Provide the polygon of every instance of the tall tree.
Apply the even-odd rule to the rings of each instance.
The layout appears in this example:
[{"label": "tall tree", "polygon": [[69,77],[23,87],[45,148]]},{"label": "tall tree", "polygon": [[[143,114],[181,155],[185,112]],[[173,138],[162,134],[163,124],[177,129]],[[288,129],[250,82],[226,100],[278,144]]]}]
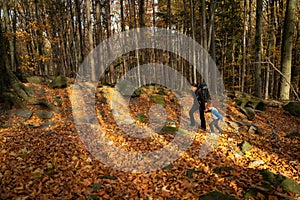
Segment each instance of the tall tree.
[{"label": "tall tree", "polygon": [[281,67],[284,77],[281,77],[280,96],[280,100],[289,100],[290,96],[290,88],[291,74],[292,54],[292,50],[294,31],[294,21],[298,0],[288,0],[287,3],[283,32],[282,44],[281,55]]},{"label": "tall tree", "polygon": [[262,28],[263,12],[262,14],[263,8],[263,0],[257,0],[256,11],[256,21],[255,48],[255,90],[255,94],[256,96],[261,98],[262,96],[262,86],[261,71],[261,67],[262,47]]},{"label": "tall tree", "polygon": [[246,40],[247,34],[247,1],[249,0],[244,0],[244,18],[243,35],[243,59],[242,63],[241,78],[241,91],[244,92],[245,84],[246,67],[246,66],[247,46]]},{"label": "tall tree", "polygon": [[[8,0],[4,0],[3,5],[3,9],[4,17],[6,32],[7,34],[11,35],[13,34],[11,20],[10,21],[9,10],[9,2]],[[11,66],[13,71],[16,71],[17,66],[16,65],[15,48],[16,48],[15,45],[13,37],[9,37],[9,54],[11,62]]]}]

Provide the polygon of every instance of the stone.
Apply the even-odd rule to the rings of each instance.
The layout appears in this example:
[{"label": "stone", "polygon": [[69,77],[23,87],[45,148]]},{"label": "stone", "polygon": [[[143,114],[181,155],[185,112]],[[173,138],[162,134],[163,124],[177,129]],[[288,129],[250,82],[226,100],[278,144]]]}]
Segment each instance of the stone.
[{"label": "stone", "polygon": [[31,115],[32,117],[33,111],[29,110],[18,110],[20,111],[16,111],[16,115],[25,119],[26,120],[30,119]]},{"label": "stone", "polygon": [[160,104],[164,106],[162,107],[166,107],[166,102],[164,96],[152,96],[152,98],[154,98],[156,104]]},{"label": "stone", "polygon": [[255,134],[259,133],[259,131],[258,126],[254,125],[251,125],[248,130],[248,133]]},{"label": "stone", "polygon": [[149,120],[145,114],[139,114],[136,119],[137,122],[144,123],[148,121]]},{"label": "stone", "polygon": [[300,117],[300,103],[298,102],[290,102],[285,105],[284,106],[284,110],[288,111],[291,115],[295,116]]},{"label": "stone", "polygon": [[54,112],[36,112],[37,116],[42,119],[50,119],[54,116]]},{"label": "stone", "polygon": [[245,141],[244,141],[238,145],[240,148],[240,150],[244,153],[245,153],[251,150],[252,148],[251,144],[249,142]]},{"label": "stone", "polygon": [[248,119],[249,120],[253,120],[255,116],[255,112],[253,108],[247,107],[240,107],[242,113],[246,115]]},{"label": "stone", "polygon": [[29,83],[38,84],[42,84],[44,81],[43,77],[39,76],[30,76],[32,77],[27,77],[26,79]]},{"label": "stone", "polygon": [[300,194],[300,184],[299,184],[296,182],[290,179],[285,177],[285,179],[281,182],[280,186],[286,191],[288,191],[292,192],[296,194]]},{"label": "stone", "polygon": [[68,81],[66,77],[62,76],[57,76],[49,85],[49,87],[54,89],[55,88],[63,88],[67,87],[67,85]]},{"label": "stone", "polygon": [[54,131],[48,131],[43,133],[45,134],[43,135],[49,136],[47,135],[51,135],[55,133]]}]

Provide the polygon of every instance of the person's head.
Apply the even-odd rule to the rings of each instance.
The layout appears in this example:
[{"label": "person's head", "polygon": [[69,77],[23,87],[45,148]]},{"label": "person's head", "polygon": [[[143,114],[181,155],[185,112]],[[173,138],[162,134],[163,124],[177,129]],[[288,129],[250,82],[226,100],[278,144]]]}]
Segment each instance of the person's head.
[{"label": "person's head", "polygon": [[214,106],[213,105],[212,101],[208,101],[206,105],[207,108],[210,109]]},{"label": "person's head", "polygon": [[208,89],[208,87],[206,83],[204,82],[203,81],[200,85],[201,88],[204,89]]}]

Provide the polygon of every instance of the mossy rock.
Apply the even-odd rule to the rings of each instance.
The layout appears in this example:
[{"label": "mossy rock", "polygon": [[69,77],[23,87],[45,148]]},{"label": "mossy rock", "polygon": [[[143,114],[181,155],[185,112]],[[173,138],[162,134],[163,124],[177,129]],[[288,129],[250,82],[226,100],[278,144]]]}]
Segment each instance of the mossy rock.
[{"label": "mossy rock", "polygon": [[159,87],[157,93],[157,94],[165,96],[166,94],[167,96],[167,92],[165,88],[163,87]]},{"label": "mossy rock", "polygon": [[64,76],[57,76],[49,85],[49,87],[54,89],[55,88],[63,88],[67,87],[67,82],[68,84],[67,78]]},{"label": "mossy rock", "polygon": [[32,77],[28,77],[25,79],[29,82],[28,83],[38,84],[42,84],[44,82],[44,78],[40,76],[30,76]]},{"label": "mossy rock", "polygon": [[152,99],[153,97],[156,104],[160,104],[164,106],[165,108],[166,106],[166,102],[164,96],[152,96]]},{"label": "mossy rock", "polygon": [[33,113],[33,111],[29,110],[18,110],[16,113],[16,115],[21,117],[25,119],[26,120],[30,119]]},{"label": "mossy rock", "polygon": [[55,101],[54,105],[60,107],[62,106],[62,101],[60,97],[54,97],[54,103]]},{"label": "mossy rock", "polygon": [[247,116],[248,120],[253,120],[255,116],[255,112],[254,109],[253,109],[249,107],[240,107],[241,110],[243,114],[245,114]]},{"label": "mossy rock", "polygon": [[42,119],[51,119],[54,115],[54,113],[52,112],[36,112],[37,116]]},{"label": "mossy rock", "polygon": [[226,167],[218,167],[213,169],[214,173],[216,174],[220,174],[224,171],[231,171],[235,169],[229,166],[224,166]]},{"label": "mossy rock", "polygon": [[172,169],[174,167],[173,164],[169,164],[165,166],[161,169]]},{"label": "mossy rock", "polygon": [[271,172],[267,170],[259,170],[260,174],[262,175],[264,180],[266,181],[271,185],[276,186],[274,187],[280,186],[283,190],[292,192],[296,194],[300,194],[300,184],[280,174],[278,175]]},{"label": "mossy rock", "polygon": [[136,98],[134,97],[138,97],[142,94],[146,94],[146,91],[141,87],[137,89],[136,89],[131,96],[131,97]]},{"label": "mossy rock", "polygon": [[288,191],[292,192],[296,194],[300,194],[300,184],[299,184],[296,182],[286,177],[285,178],[280,184],[280,185],[282,188],[283,189],[286,191]]},{"label": "mossy rock", "polygon": [[162,132],[167,133],[175,134],[178,130],[178,128],[176,127],[163,126],[161,129]]},{"label": "mossy rock", "polygon": [[140,114],[136,117],[136,121],[142,123],[144,123],[148,121],[149,120],[146,115],[142,114]]},{"label": "mossy rock", "polygon": [[288,111],[291,115],[295,116],[300,117],[300,103],[298,102],[291,102],[287,103],[284,107],[284,110]]},{"label": "mossy rock", "polygon": [[241,143],[237,145],[239,146],[241,151],[244,153],[245,153],[251,150],[252,148],[251,144],[249,142],[245,141],[244,141]]},{"label": "mossy rock", "polygon": [[257,196],[258,192],[257,189],[251,188],[247,190],[243,197],[245,198],[243,199],[249,199],[254,197]]},{"label": "mossy rock", "polygon": [[237,199],[229,195],[221,193],[222,192],[216,191],[212,191],[214,192],[211,192],[199,198],[199,200],[235,200]]}]

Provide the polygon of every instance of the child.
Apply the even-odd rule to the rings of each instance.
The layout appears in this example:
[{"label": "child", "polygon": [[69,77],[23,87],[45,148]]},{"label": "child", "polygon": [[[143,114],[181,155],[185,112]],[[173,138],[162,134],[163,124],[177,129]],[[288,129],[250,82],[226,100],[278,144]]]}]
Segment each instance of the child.
[{"label": "child", "polygon": [[222,129],[220,128],[218,124],[219,120],[225,121],[223,117],[215,107],[214,108],[211,101],[208,102],[207,103],[207,108],[209,109],[205,111],[207,112],[211,112],[212,116],[212,120],[209,124],[211,133],[214,133],[214,127],[216,127],[218,129],[219,133],[222,133]]}]

